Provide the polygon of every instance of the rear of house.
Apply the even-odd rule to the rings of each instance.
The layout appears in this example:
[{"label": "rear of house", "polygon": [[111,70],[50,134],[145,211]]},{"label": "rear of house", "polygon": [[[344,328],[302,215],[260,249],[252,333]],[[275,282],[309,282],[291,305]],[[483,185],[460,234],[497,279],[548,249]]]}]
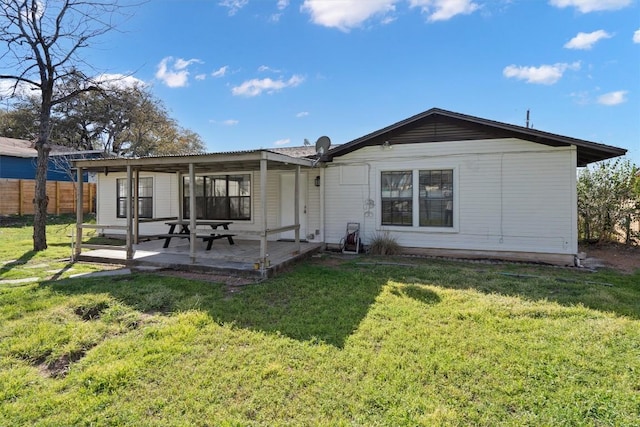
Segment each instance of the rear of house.
[{"label": "rear of house", "polygon": [[135,236],[166,233],[168,218],[189,218],[189,194],[195,195],[196,218],[232,221],[234,230],[249,239],[292,240],[297,228],[301,239],[337,248],[343,242],[348,223],[359,223],[362,243],[366,246],[378,235],[393,237],[407,252],[447,256],[508,259],[573,265],[577,254],[577,216],[576,167],[624,154],[627,150],[438,109],[432,109],[318,154],[303,148],[277,153],[273,149],[201,155],[135,159],[120,159],[77,162],[78,166],[98,173],[98,223],[127,226],[127,175],[138,189]]}]

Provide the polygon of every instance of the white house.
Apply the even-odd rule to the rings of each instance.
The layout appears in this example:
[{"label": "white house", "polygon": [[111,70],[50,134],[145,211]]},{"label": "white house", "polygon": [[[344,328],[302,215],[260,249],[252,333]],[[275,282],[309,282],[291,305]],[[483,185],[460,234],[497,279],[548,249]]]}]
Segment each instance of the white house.
[{"label": "white house", "polygon": [[[344,237],[347,223],[359,223],[362,242],[365,246],[379,233],[389,233],[407,252],[464,257],[495,258],[573,264],[577,253],[577,219],[576,168],[597,161],[623,155],[624,149],[438,109],[431,109],[320,154],[305,147],[281,150],[258,150],[185,156],[152,157],[137,159],[84,160],[75,162],[80,173],[85,170],[97,172],[97,223],[114,225],[133,236],[166,234],[165,218],[191,218],[190,211],[196,209],[197,219],[233,220],[233,232],[250,239],[277,240],[299,239],[337,246]],[[135,183],[137,209],[127,218],[128,184]]]}]

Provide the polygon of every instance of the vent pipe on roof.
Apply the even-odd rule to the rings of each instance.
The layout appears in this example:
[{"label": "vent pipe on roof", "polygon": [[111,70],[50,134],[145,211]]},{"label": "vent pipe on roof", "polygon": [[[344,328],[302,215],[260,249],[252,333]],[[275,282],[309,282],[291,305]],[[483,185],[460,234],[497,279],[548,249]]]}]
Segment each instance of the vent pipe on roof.
[{"label": "vent pipe on roof", "polygon": [[527,109],[526,116],[526,128],[529,128],[530,127],[529,123],[530,117],[530,111],[531,110]]}]

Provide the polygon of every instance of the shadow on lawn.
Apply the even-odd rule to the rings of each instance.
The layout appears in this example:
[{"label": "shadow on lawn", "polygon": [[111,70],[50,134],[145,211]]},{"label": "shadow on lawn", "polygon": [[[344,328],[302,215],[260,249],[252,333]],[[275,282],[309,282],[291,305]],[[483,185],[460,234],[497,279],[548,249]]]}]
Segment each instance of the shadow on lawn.
[{"label": "shadow on lawn", "polygon": [[18,267],[28,263],[28,261],[32,259],[35,255],[36,251],[31,250],[26,252],[18,258],[9,262],[8,262],[0,267],[0,275],[6,273],[16,267]]},{"label": "shadow on lawn", "polygon": [[369,264],[366,268],[369,274],[380,275],[396,282],[431,285],[450,289],[473,290],[487,294],[496,294],[517,297],[530,301],[551,301],[567,307],[581,305],[594,310],[613,313],[640,320],[640,270],[631,275],[608,270],[593,273],[583,270],[558,268],[542,266],[511,264],[477,264],[461,261],[447,261],[424,259],[411,266],[405,263],[401,266]]},{"label": "shadow on lawn", "polygon": [[[260,284],[248,285],[231,294],[224,285],[149,274],[88,279],[69,279],[41,284],[62,293],[73,295],[104,293],[141,312],[159,314],[194,309],[206,311],[218,324],[231,324],[238,327],[278,334],[302,341],[323,342],[339,348],[343,347],[346,339],[357,329],[387,281],[385,277],[363,274],[357,270],[304,265],[300,265],[292,271]],[[439,300],[436,294],[428,290],[408,287],[402,294],[424,302],[433,303]]]}]

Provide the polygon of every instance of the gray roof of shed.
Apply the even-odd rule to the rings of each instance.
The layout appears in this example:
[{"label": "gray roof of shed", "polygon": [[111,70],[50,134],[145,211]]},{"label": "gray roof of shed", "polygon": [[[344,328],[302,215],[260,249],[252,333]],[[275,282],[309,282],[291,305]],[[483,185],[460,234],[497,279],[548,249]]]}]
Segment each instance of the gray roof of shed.
[{"label": "gray roof of shed", "polygon": [[[0,137],[0,155],[12,157],[28,158],[37,157],[37,151],[35,148],[35,142],[21,139],[4,137]],[[85,153],[101,153],[101,150],[85,150],[81,151],[68,147],[52,144],[50,144],[51,150],[50,155],[69,155]]]}]

